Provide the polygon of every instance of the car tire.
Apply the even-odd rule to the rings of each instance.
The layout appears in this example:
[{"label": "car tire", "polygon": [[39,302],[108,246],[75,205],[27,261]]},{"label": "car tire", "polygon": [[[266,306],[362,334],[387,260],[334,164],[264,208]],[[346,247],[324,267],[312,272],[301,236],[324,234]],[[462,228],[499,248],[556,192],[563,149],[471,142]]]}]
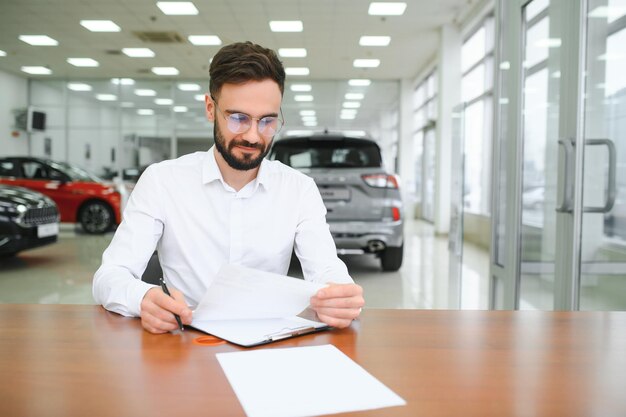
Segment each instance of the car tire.
[{"label": "car tire", "polygon": [[382,269],[389,272],[399,270],[402,264],[403,258],[403,245],[399,247],[388,247],[382,252],[380,257]]},{"label": "car tire", "polygon": [[110,230],[114,223],[114,213],[108,204],[100,201],[89,201],[82,206],[79,212],[78,219],[84,231],[89,234],[102,234]]}]

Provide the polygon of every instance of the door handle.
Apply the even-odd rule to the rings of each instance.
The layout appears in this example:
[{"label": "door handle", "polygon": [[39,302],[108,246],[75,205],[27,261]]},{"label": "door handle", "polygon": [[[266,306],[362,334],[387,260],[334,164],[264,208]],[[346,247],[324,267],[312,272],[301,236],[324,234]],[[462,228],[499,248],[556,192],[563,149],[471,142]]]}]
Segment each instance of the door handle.
[{"label": "door handle", "polygon": [[606,146],[608,151],[609,160],[608,183],[608,188],[604,206],[600,207],[584,207],[582,212],[589,213],[607,213],[611,211],[615,203],[616,195],[616,149],[614,143],[609,139],[588,139],[584,141],[586,146]]},{"label": "door handle", "polygon": [[566,213],[571,213],[573,210],[573,192],[574,184],[573,182],[574,178],[573,165],[572,167],[574,152],[574,140],[567,138],[569,139],[562,139],[558,141],[559,145],[564,147],[565,152],[564,165],[564,172],[563,191],[561,203],[556,209],[557,212]]}]

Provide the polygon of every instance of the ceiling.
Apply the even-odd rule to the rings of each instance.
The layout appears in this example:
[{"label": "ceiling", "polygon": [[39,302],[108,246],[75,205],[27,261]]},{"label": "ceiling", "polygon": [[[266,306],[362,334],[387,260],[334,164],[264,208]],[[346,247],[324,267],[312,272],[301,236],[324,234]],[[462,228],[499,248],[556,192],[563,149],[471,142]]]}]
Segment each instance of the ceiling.
[{"label": "ceiling", "polygon": [[[309,76],[288,76],[288,84],[304,82],[313,84],[314,102],[296,103],[288,89],[285,98],[286,119],[294,127],[301,123],[297,110],[304,108],[317,109],[319,126],[355,128],[366,126],[377,110],[398,103],[398,79],[414,77],[434,57],[438,43],[438,27],[465,15],[475,2],[468,0],[406,0],[407,8],[402,16],[368,16],[369,0],[192,0],[200,14],[193,16],[169,16],[162,13],[154,0],[0,0],[0,49],[8,54],[0,59],[1,70],[37,79],[94,81],[120,77],[127,77],[148,82],[159,80],[199,82],[207,88],[209,59],[219,50],[220,46],[194,46],[186,40],[189,35],[218,35],[224,43],[249,40],[271,48],[307,48],[306,58],[281,58],[286,67],[309,67]],[[365,93],[357,118],[345,122],[337,117],[346,92]],[[183,39],[182,43],[168,44],[142,42],[134,33],[142,31],[176,32]],[[111,20],[121,27],[121,32],[107,33],[90,32],[79,24],[80,20],[101,20]],[[269,20],[301,20],[305,29],[298,33],[274,33],[269,28]],[[31,46],[18,39],[18,35],[48,35],[59,42],[59,46]],[[384,35],[392,37],[388,47],[359,46],[359,38],[363,35]],[[152,58],[131,58],[118,52],[126,47],[149,47],[157,55]],[[71,57],[93,58],[100,63],[96,68],[76,68],[65,61]],[[46,65],[53,73],[45,76],[30,76],[20,71],[21,66]],[[156,76],[149,69],[157,66],[175,66],[181,73],[176,76]],[[375,58],[381,61],[379,68],[353,68],[353,59]],[[366,78],[374,81],[369,88],[351,89],[346,81],[355,78]]]}]

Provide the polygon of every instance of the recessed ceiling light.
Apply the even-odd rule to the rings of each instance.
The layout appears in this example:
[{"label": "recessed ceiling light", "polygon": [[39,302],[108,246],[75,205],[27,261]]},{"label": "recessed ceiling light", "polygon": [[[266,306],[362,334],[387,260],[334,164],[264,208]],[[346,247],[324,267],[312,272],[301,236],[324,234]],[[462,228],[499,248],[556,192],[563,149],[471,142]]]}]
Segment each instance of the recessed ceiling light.
[{"label": "recessed ceiling light", "polygon": [[23,66],[22,65],[21,70],[26,73],[36,75],[47,75],[52,74],[52,72],[49,68],[41,66]]},{"label": "recessed ceiling light", "polygon": [[314,97],[311,95],[296,95],[295,97],[294,95],[294,100],[298,102],[309,102],[314,100]]},{"label": "recessed ceiling light", "polygon": [[356,114],[341,114],[340,117],[341,119],[346,120],[352,120],[356,118]]},{"label": "recessed ceiling light", "polygon": [[286,75],[297,76],[304,76],[309,75],[310,72],[308,67],[286,67],[285,70]]},{"label": "recessed ceiling light", "polygon": [[121,28],[111,20],[81,20],[80,24],[87,29],[93,32],[117,32],[121,31]]},{"label": "recessed ceiling light", "polygon": [[82,83],[68,83],[67,86],[70,90],[77,91],[90,91],[92,90],[92,86],[88,84]]},{"label": "recessed ceiling light", "polygon": [[360,46],[388,46],[391,40],[390,36],[361,36],[359,42]]},{"label": "recessed ceiling light", "polygon": [[303,116],[302,119],[302,121],[306,122],[309,121],[313,121],[317,122],[317,120],[316,116]]},{"label": "recessed ceiling light", "polygon": [[111,78],[111,82],[116,85],[134,85],[135,83],[135,81],[133,79],[129,78],[113,78],[112,80]]},{"label": "recessed ceiling light", "polygon": [[198,84],[192,83],[180,83],[179,85],[178,83],[178,88],[182,91],[199,91],[201,88],[202,87]]},{"label": "recessed ceiling light", "polygon": [[160,105],[171,105],[173,104],[173,100],[168,98],[158,98],[154,100],[155,104]]},{"label": "recessed ceiling light", "polygon": [[371,80],[367,79],[350,79],[347,83],[351,86],[368,86],[371,84]]},{"label": "recessed ceiling light", "polygon": [[317,126],[317,122],[307,121],[308,122],[303,122],[303,125],[307,127],[313,127]]},{"label": "recessed ceiling light", "polygon": [[173,67],[154,67],[151,69],[154,74],[166,76],[167,75],[177,75],[179,74],[179,70],[177,68]]},{"label": "recessed ceiling light", "polygon": [[344,102],[342,106],[347,109],[355,109],[360,107],[362,103],[358,102],[350,102],[346,101],[348,102]]},{"label": "recessed ceiling light", "polygon": [[221,45],[222,43],[221,39],[217,36],[213,35],[192,35],[188,37],[189,42],[195,45]]},{"label": "recessed ceiling light", "polygon": [[348,100],[361,100],[364,98],[364,94],[360,93],[346,93],[345,95],[345,99]]},{"label": "recessed ceiling light", "polygon": [[160,1],[156,4],[162,12],[167,15],[195,15],[200,14],[198,10],[192,2],[172,2]]},{"label": "recessed ceiling light", "polygon": [[306,57],[307,55],[307,50],[304,48],[279,48],[278,52],[281,57],[290,58],[295,58]]},{"label": "recessed ceiling light", "polygon": [[560,47],[562,43],[561,39],[557,38],[543,38],[545,39],[540,39],[535,42],[533,46],[540,48],[556,48]]},{"label": "recessed ceiling light", "polygon": [[380,64],[380,60],[378,59],[355,59],[353,62],[353,66],[357,68],[374,68],[379,66]]},{"label": "recessed ceiling light", "polygon": [[141,58],[153,57],[156,55],[155,54],[151,49],[147,48],[123,48],[122,51],[124,54],[130,57]]},{"label": "recessed ceiling light", "polygon": [[186,112],[188,111],[188,107],[186,106],[174,106],[173,109],[174,112]]},{"label": "recessed ceiling light", "polygon": [[316,115],[316,111],[314,110],[302,110],[299,112],[300,116],[314,116]]},{"label": "recessed ceiling light", "polygon": [[154,115],[154,110],[152,109],[138,109],[137,112],[138,115]]},{"label": "recessed ceiling light", "polygon": [[156,96],[156,91],[151,89],[137,89],[134,91],[137,96]]},{"label": "recessed ceiling light", "polygon": [[386,16],[399,15],[403,15],[408,3],[403,2],[373,2],[369,4],[368,15],[381,15]]},{"label": "recessed ceiling light", "polygon": [[117,96],[112,94],[97,94],[96,97],[98,100],[103,101],[113,101],[117,100]]},{"label": "recessed ceiling light", "polygon": [[67,62],[72,65],[79,67],[98,67],[99,65],[98,61],[95,60],[90,58],[67,58]]},{"label": "recessed ceiling light", "polygon": [[5,51],[1,50],[0,51],[0,57],[8,56],[7,55],[7,53]]},{"label": "recessed ceiling light", "polygon": [[46,35],[20,35],[18,38],[24,42],[34,46],[55,46],[59,44],[56,40]]},{"label": "recessed ceiling light", "polygon": [[194,99],[198,101],[204,102],[205,100],[205,95],[203,94],[198,94],[194,96]]},{"label": "recessed ceiling light", "polygon": [[291,91],[296,92],[308,92],[312,90],[312,86],[309,84],[294,84],[290,86]]},{"label": "recessed ceiling light", "polygon": [[269,24],[272,32],[303,32],[303,25],[302,21],[297,21],[270,21]]}]

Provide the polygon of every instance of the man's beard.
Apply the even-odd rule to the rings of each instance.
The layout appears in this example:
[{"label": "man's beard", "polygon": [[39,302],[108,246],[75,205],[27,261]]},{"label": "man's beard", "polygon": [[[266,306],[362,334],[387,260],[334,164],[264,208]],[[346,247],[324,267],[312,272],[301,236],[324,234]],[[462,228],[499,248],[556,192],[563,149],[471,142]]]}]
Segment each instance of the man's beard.
[{"label": "man's beard", "polygon": [[[214,122],[214,141],[216,148],[230,167],[237,170],[245,171],[257,168],[270,150],[271,140],[264,149],[264,148],[262,143],[251,143],[245,140],[232,140],[229,144],[227,149],[226,142],[218,126],[217,121]],[[251,148],[255,148],[261,150],[261,153],[255,158],[250,154],[244,153],[242,158],[239,158],[234,155],[232,151],[235,146],[241,146],[239,145]]]}]

